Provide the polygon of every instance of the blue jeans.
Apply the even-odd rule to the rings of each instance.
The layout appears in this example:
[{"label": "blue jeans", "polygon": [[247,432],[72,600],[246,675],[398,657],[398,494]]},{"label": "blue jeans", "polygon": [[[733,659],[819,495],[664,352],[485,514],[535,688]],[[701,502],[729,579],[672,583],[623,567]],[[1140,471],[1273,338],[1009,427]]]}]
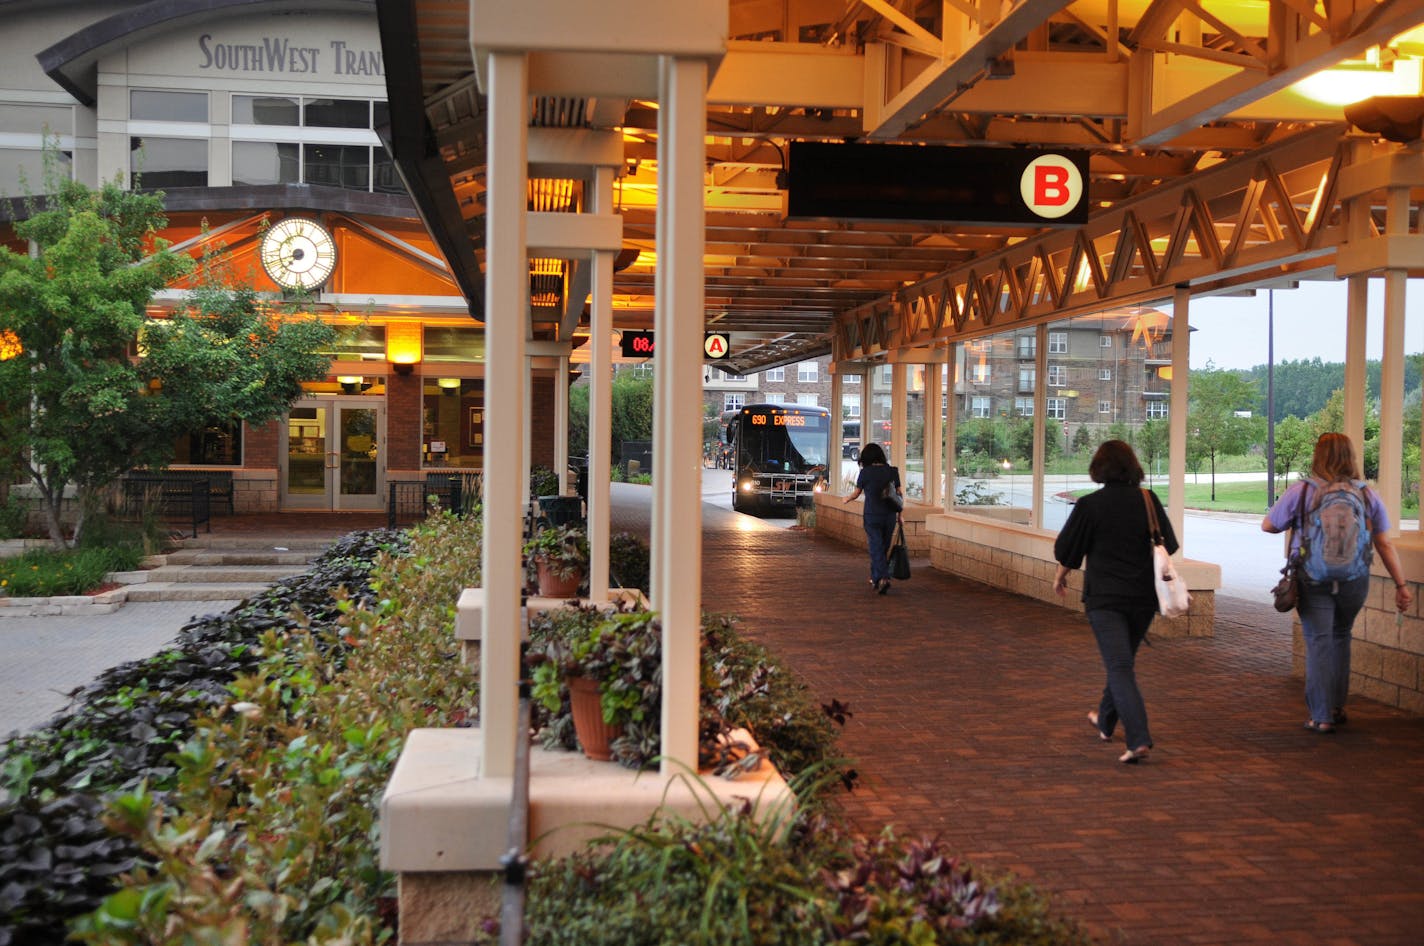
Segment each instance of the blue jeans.
[{"label": "blue jeans", "polygon": [[871,580],[877,582],[890,579],[887,555],[893,541],[896,527],[896,516],[866,515],[863,519],[863,526],[867,536],[870,562]]},{"label": "blue jeans", "polygon": [[1335,711],[1344,708],[1348,695],[1350,678],[1352,625],[1367,596],[1370,577],[1366,576],[1353,581],[1319,584],[1302,579],[1297,611],[1301,620],[1306,656],[1305,697],[1311,720],[1320,723],[1331,723]]},{"label": "blue jeans", "polygon": [[1151,606],[1124,611],[1101,609],[1087,611],[1087,617],[1094,633],[1106,672],[1107,678],[1098,709],[1098,726],[1107,735],[1111,736],[1120,718],[1124,728],[1127,747],[1133,750],[1153,745],[1148,725],[1146,709],[1135,678],[1135,655],[1146,635],[1156,611]]}]

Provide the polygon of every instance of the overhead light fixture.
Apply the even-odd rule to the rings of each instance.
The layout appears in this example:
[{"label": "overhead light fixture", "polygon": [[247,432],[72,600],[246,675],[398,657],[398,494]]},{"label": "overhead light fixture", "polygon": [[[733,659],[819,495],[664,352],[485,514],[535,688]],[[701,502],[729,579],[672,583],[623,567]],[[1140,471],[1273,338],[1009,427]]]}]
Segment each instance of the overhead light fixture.
[{"label": "overhead light fixture", "polygon": [[439,388],[447,395],[453,395],[457,393],[461,385],[461,380],[457,378],[442,377],[438,379],[437,383]]}]

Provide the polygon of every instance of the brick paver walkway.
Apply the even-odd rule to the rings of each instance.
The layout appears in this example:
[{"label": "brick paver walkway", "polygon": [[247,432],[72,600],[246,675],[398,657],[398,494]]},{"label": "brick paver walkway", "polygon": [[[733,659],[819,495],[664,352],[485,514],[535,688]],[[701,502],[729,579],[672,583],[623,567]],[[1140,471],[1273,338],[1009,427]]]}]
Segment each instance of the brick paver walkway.
[{"label": "brick paver walkway", "polygon": [[893,822],[900,833],[938,835],[981,868],[1011,872],[1047,893],[1105,943],[1354,946],[1424,944],[1424,721],[1364,700],[1352,701],[1350,725],[1333,738],[1305,732],[1301,681],[1290,677],[1289,624],[1247,602],[1224,600],[1214,639],[1159,640],[1139,656],[1139,673],[1157,746],[1150,761],[1135,767],[1115,763],[1123,744],[1102,745],[1085,719],[1104,681],[1087,621],[1077,614],[944,575],[918,562],[912,579],[881,598],[868,592],[864,553],[802,531],[719,528],[720,515],[704,516],[704,603],[742,616],[744,631],[786,658],[822,699],[839,698],[855,712],[841,743],[862,774],[862,787],[843,800],[846,814],[865,831]]}]

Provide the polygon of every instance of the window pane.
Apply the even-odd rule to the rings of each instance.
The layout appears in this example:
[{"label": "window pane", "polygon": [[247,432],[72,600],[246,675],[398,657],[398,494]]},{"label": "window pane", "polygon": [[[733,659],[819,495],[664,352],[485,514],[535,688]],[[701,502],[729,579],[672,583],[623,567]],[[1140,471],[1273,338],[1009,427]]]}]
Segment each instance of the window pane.
[{"label": "window pane", "polygon": [[357,190],[369,190],[369,168],[370,150],[367,146],[317,145],[308,144],[303,146],[304,164],[303,181],[308,184],[326,185]]},{"label": "window pane", "polygon": [[405,193],[405,187],[396,170],[395,165],[389,154],[384,147],[377,146],[374,150],[373,190],[378,193],[388,193],[401,194]]},{"label": "window pane", "polygon": [[143,137],[131,137],[131,174],[135,176],[137,186],[147,189],[179,187],[206,186],[208,181],[207,162],[208,142],[204,140]]},{"label": "window pane", "polygon": [[300,107],[298,99],[294,96],[268,96],[234,95],[232,99],[232,122],[238,124],[246,124],[288,126],[296,126],[300,124]]},{"label": "window pane", "polygon": [[241,421],[228,424],[213,425],[189,435],[177,438],[172,462],[178,464],[240,466],[242,462],[242,452]]},{"label": "window pane", "polygon": [[370,101],[362,99],[326,99],[308,98],[303,100],[303,124],[308,127],[351,128],[370,128]]},{"label": "window pane", "polygon": [[132,90],[130,94],[130,120],[141,120],[208,122],[208,97],[206,92],[188,92]]},{"label": "window pane", "polygon": [[381,325],[357,325],[340,328],[333,346],[318,353],[344,360],[358,360],[385,362],[385,327]]},{"label": "window pane", "polygon": [[482,465],[484,422],[484,388],[482,379],[451,377],[427,377],[423,381],[422,463],[428,467],[466,469],[480,469]]},{"label": "window pane", "polygon": [[234,185],[266,185],[300,182],[300,157],[299,146],[295,144],[259,142],[234,142],[232,148],[232,173]]},{"label": "window pane", "polygon": [[956,511],[1018,524],[1030,523],[1034,448],[1033,429],[1033,401],[1029,391],[1021,390],[1021,383],[1033,379],[1033,366],[1023,363],[1025,335],[1006,332],[957,346],[952,389],[956,422],[948,489]]},{"label": "window pane", "polygon": [[372,123],[374,127],[379,128],[389,125],[390,120],[388,103],[381,101],[376,101],[372,103],[373,115]]},{"label": "window pane", "polygon": [[[41,193],[45,190],[44,179],[43,154],[40,150],[10,149],[0,148],[0,197],[20,196]],[[66,157],[61,163],[62,175],[66,180],[70,177],[70,161]]]},{"label": "window pane", "polygon": [[481,362],[484,358],[484,329],[473,327],[468,328],[452,326],[441,327],[427,326],[424,331],[424,352],[423,357],[425,361],[456,362]]}]

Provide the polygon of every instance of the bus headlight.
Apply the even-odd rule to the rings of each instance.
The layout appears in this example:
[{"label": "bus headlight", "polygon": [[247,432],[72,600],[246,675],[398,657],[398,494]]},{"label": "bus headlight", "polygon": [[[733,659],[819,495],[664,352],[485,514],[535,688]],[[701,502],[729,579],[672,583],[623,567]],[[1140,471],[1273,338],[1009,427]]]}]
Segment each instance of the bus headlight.
[{"label": "bus headlight", "polygon": [[756,491],[756,484],[754,480],[743,480],[740,484],[741,491],[745,493],[752,493]]}]

